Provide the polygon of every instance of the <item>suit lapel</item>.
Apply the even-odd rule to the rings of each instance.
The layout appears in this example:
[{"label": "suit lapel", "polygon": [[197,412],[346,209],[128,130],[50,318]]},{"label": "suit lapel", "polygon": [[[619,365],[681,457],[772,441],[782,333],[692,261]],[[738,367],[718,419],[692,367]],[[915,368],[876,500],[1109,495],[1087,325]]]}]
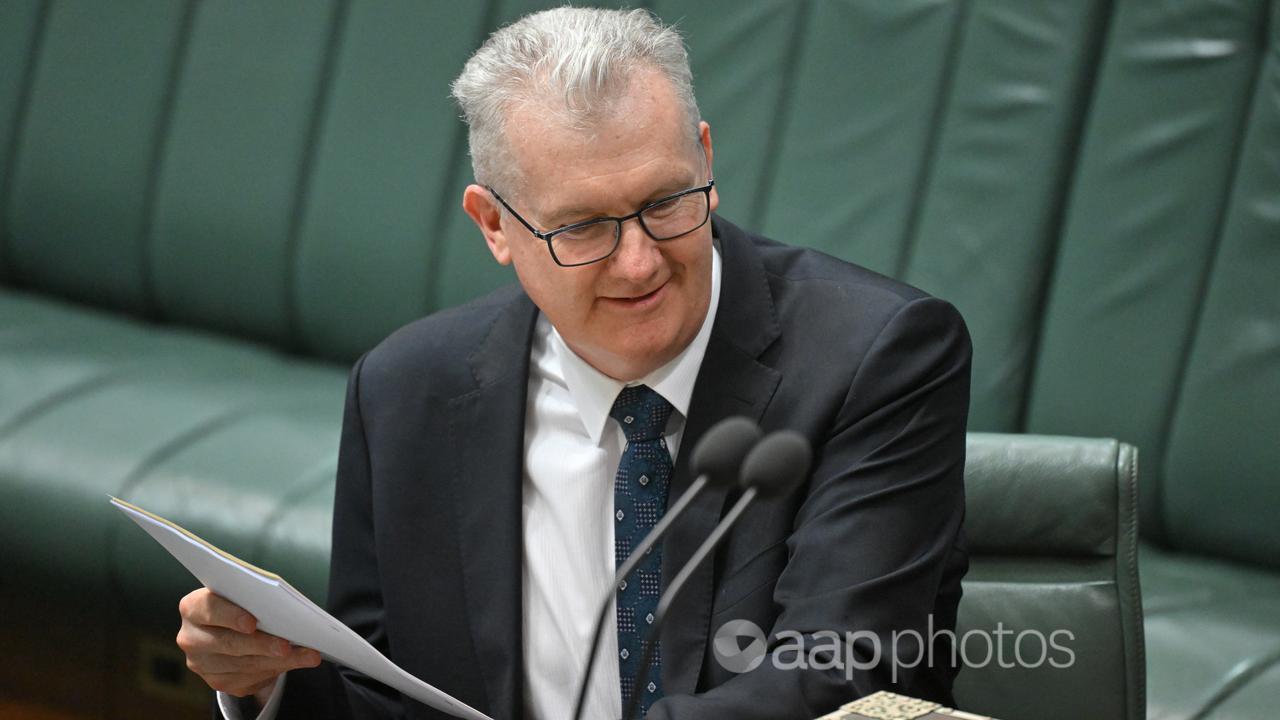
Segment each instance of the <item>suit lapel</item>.
[{"label": "suit lapel", "polygon": [[477,383],[476,388],[451,400],[449,431],[454,464],[452,473],[463,579],[462,589],[473,642],[481,666],[488,702],[488,714],[502,718],[521,717],[522,646],[521,599],[523,450],[530,340],[537,310],[524,294],[501,311],[485,339],[468,360]]},{"label": "suit lapel", "polygon": [[[693,448],[709,428],[725,418],[740,415],[760,421],[781,379],[780,373],[758,361],[758,357],[781,335],[765,271],[753,243],[739,229],[714,217],[713,227],[720,244],[722,260],[721,295],[714,326],[695,386],[669,496],[677,499],[692,482],[688,462]],[[714,563],[709,561],[698,569],[668,611],[668,619],[662,631],[663,658],[662,675],[665,694],[695,693],[708,637],[714,589]],[[680,521],[674,524],[663,546],[663,586],[675,576],[722,517],[729,490],[709,489],[697,498]]]},{"label": "suit lapel", "polygon": [[[501,311],[485,339],[469,358],[477,387],[450,400],[449,431],[453,463],[452,472],[464,595],[473,643],[481,666],[490,716],[518,718],[522,716],[522,477],[530,344],[537,314],[536,308],[524,294]],[[711,337],[698,375],[672,483],[671,498],[679,497],[690,485],[689,455],[706,430],[727,417],[741,415],[760,421],[782,376],[757,359],[781,334],[764,268],[751,240],[734,226],[713,217],[722,257],[721,297]],[[663,681],[666,694],[695,692],[708,636],[714,588],[714,564],[707,562],[693,575],[681,596],[673,603],[663,632]],[[663,583],[671,580],[720,519],[729,493],[725,490],[707,490],[694,503],[664,542]]]}]

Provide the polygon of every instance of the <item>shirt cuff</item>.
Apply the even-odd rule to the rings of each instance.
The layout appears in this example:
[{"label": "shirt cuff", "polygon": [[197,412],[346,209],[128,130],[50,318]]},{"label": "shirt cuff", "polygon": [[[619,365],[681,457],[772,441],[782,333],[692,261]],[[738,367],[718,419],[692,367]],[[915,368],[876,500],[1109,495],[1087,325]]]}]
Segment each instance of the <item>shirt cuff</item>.
[{"label": "shirt cuff", "polygon": [[282,700],[287,673],[282,673],[278,678],[266,704],[254,718],[252,714],[256,704],[253,697],[237,698],[222,692],[217,692],[217,702],[224,720],[274,720]]}]

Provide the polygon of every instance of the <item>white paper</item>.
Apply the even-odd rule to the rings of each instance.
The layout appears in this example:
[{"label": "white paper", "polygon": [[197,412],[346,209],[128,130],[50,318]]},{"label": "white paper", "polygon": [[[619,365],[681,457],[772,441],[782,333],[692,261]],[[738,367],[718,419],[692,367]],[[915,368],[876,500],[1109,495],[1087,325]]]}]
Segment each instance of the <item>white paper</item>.
[{"label": "white paper", "polygon": [[257,618],[259,630],[288,640],[293,644],[314,649],[327,659],[367,675],[435,709],[469,720],[491,720],[489,717],[402,670],[352,630],[315,604],[277,575],[249,564],[217,548],[177,525],[113,496],[111,502],[163,546],[207,588],[245,609]]}]

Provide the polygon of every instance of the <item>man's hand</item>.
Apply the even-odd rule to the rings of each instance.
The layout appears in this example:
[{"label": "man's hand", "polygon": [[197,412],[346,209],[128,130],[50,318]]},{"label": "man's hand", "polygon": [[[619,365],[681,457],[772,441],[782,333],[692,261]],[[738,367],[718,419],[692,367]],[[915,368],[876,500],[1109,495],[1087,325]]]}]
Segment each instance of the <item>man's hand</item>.
[{"label": "man's hand", "polygon": [[177,644],[186,655],[188,668],[197,674],[213,689],[237,697],[256,696],[260,705],[265,702],[278,676],[289,670],[317,666],[322,658],[315,650],[291,646],[287,640],[258,631],[256,618],[240,607],[203,587],[184,596],[179,604],[182,625],[176,638]]}]

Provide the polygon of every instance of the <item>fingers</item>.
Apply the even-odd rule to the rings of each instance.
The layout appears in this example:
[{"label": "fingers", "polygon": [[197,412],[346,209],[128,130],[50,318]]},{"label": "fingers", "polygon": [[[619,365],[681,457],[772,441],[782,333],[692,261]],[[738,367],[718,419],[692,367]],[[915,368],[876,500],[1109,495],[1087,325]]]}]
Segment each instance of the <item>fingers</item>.
[{"label": "fingers", "polygon": [[269,687],[279,675],[290,670],[317,666],[321,660],[319,653],[311,649],[293,646],[283,639],[257,630],[255,618],[240,607],[203,588],[187,595],[178,603],[182,624],[175,641],[186,655],[188,668],[199,675],[213,689],[239,696],[249,695]]},{"label": "fingers", "polygon": [[236,656],[212,655],[204,657],[197,661],[189,657],[188,666],[195,672],[213,689],[242,697],[270,687],[281,674],[290,670],[318,666],[321,658],[314,650],[295,648],[295,654],[287,659],[268,658],[257,656]]},{"label": "fingers", "polygon": [[179,646],[187,652],[189,660],[196,660],[201,673],[226,673],[238,670],[245,672],[273,672],[277,674],[294,669],[319,665],[320,654],[310,649],[291,645],[282,639],[268,634],[259,632],[249,635],[219,628],[207,627],[195,627],[180,632]]},{"label": "fingers", "polygon": [[189,620],[201,625],[209,625],[237,630],[244,633],[252,633],[257,627],[256,618],[245,610],[205,588],[199,588],[186,596],[179,602],[179,611],[184,620]]},{"label": "fingers", "polygon": [[216,646],[221,654],[243,657],[262,657],[276,659],[288,657],[290,650],[290,644],[281,638],[262,632],[244,633],[214,626],[205,626],[200,628],[210,643]]},{"label": "fingers", "polygon": [[321,658],[314,650],[295,648],[297,656],[282,669],[268,659],[225,656],[210,656],[205,664],[192,668],[193,662],[189,657],[188,666],[202,678],[211,689],[239,697],[245,697],[269,689],[284,671],[318,666]]}]

